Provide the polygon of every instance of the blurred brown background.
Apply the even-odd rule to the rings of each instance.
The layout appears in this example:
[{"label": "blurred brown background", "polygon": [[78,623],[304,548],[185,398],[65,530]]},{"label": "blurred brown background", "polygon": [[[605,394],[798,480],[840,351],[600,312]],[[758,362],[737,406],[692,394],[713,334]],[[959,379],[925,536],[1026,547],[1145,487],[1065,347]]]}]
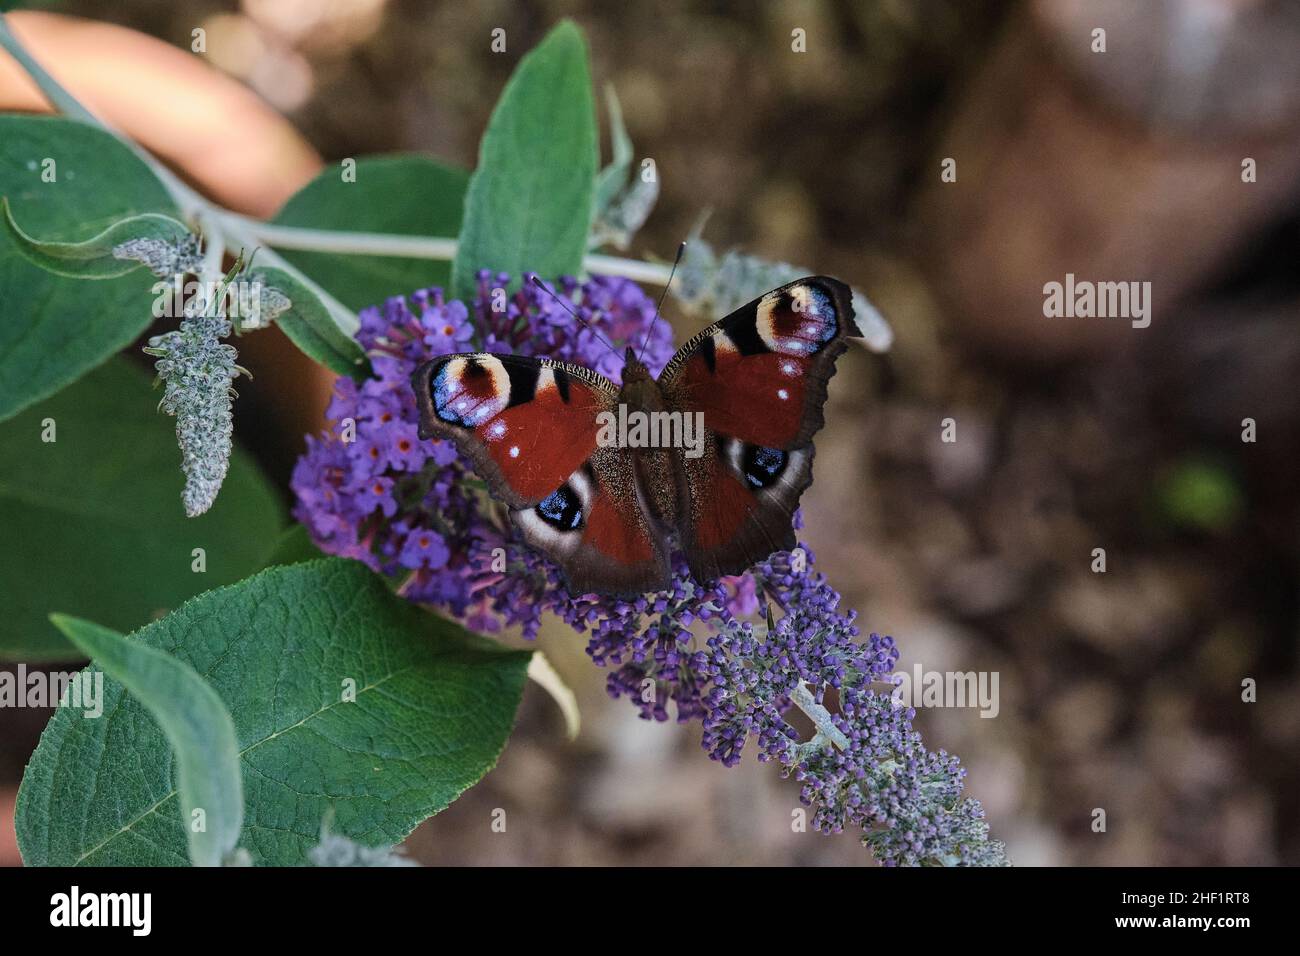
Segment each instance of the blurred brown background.
[{"label": "blurred brown background", "polygon": [[[897,343],[885,360],[856,349],[841,361],[804,511],[819,564],[870,628],[898,638],[904,669],[998,671],[1001,713],[932,709],[917,716],[929,746],[961,754],[993,828],[1018,864],[1271,864],[1300,862],[1296,453],[1300,430],[1297,251],[1300,243],[1300,7],[1285,2],[910,0],[737,3],[421,3],[414,0],[248,0],[222,3],[121,0],[45,5],[150,34],[185,54],[143,53],[130,59],[181,71],[195,26],[207,30],[207,63],[254,91],[269,111],[219,82],[209,102],[137,83],[116,92],[95,78],[129,69],[115,32],[67,59],[97,103],[230,205],[266,215],[324,159],[418,149],[469,168],[490,110],[514,63],[562,15],[586,29],[597,83],[615,85],[638,156],[654,156],[662,179],[661,201],[631,252],[666,258],[707,208],[706,240],[840,276],[866,291],[892,321]],[[610,702],[578,636],[556,627],[541,644],[582,700],[583,734],[568,744],[552,702],[531,686],[500,767],[408,841],[422,863],[867,863],[854,837],[791,832],[796,787],[753,759],[727,771],[700,750],[698,726],[645,725],[626,702]],[[237,429],[283,488],[304,431],[317,427],[323,387],[270,332],[245,355],[258,376],[237,407]],[[1144,330],[1123,319],[1044,319],[1042,285],[1070,272],[1090,281],[1152,281],[1155,318]],[[18,711],[0,738],[0,815],[38,735],[43,716]],[[275,132],[274,111],[285,115],[307,142]],[[493,28],[507,30],[507,53],[488,51]],[[1258,703],[1241,702],[1242,679],[1258,681]],[[957,442],[940,442],[942,419],[956,420]],[[1107,833],[1091,831],[1093,808],[1107,810]],[[806,30],[807,53],[791,52],[792,29]],[[1108,572],[1090,570],[1096,547],[1106,548]],[[493,809],[507,810],[506,833],[491,831]],[[1245,417],[1257,421],[1257,442],[1240,440]],[[939,179],[945,157],[956,159],[957,181]],[[76,29],[46,22],[45,43]],[[1256,160],[1257,181],[1241,181],[1244,158]],[[178,87],[214,84],[201,68]],[[1106,52],[1093,52],[1094,28],[1106,30]],[[187,108],[193,136],[174,135]]]}]

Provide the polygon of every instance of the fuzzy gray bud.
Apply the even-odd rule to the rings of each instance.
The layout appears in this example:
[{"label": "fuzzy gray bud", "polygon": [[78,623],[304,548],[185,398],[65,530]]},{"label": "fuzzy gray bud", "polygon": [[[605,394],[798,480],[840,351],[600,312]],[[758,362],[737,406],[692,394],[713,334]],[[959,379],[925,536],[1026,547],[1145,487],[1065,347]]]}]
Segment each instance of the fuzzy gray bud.
[{"label": "fuzzy gray bud", "polygon": [[204,513],[213,505],[226,474],[232,446],[232,381],[239,373],[237,349],[221,341],[231,333],[228,319],[192,300],[178,330],[150,338],[148,353],[159,357],[154,366],[165,387],[160,409],[176,417],[176,433],[181,453],[185,485],[182,498],[187,516],[194,517]]}]

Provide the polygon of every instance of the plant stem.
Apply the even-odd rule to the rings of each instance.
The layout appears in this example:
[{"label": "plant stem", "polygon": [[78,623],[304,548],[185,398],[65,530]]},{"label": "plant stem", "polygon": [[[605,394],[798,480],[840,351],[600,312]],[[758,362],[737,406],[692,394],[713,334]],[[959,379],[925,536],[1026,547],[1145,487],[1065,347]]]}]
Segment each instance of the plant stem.
[{"label": "plant stem", "polygon": [[792,702],[812,720],[817,730],[817,735],[829,740],[842,750],[846,750],[850,744],[847,736],[833,723],[831,714],[822,704],[818,703],[804,682],[800,681],[791,696]]},{"label": "plant stem", "polygon": [[30,75],[57,110],[67,116],[89,124],[103,127],[105,125],[55,81],[31,55],[10,31],[6,17],[0,12],[0,47],[10,53],[24,70]]},{"label": "plant stem", "polygon": [[[220,209],[220,218],[228,228],[241,230],[272,246],[282,249],[437,260],[454,260],[458,247],[457,240],[451,238],[327,230],[285,226],[264,222]],[[584,266],[589,272],[619,276],[658,285],[666,285],[670,274],[670,266],[612,256],[593,254],[585,257]]]},{"label": "plant stem", "polygon": [[230,227],[243,230],[265,243],[282,249],[440,260],[454,259],[457,247],[456,239],[359,232],[352,232],[280,226],[222,210],[221,219]]},{"label": "plant stem", "polygon": [[660,286],[667,286],[671,273],[671,266],[666,264],[640,261],[600,254],[588,254],[584,260],[584,267],[592,273],[616,276]]},{"label": "plant stem", "polygon": [[222,267],[226,248],[224,237],[218,232],[214,234],[210,229],[204,229],[204,236],[206,245],[201,270],[201,278],[206,282],[215,282],[221,279],[224,271]]}]

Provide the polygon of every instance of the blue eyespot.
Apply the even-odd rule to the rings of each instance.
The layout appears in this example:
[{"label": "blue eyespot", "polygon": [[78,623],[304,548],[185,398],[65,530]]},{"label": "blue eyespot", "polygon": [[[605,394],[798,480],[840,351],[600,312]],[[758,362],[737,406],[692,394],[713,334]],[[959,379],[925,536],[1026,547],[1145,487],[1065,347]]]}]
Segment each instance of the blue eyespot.
[{"label": "blue eyespot", "polygon": [[756,488],[767,488],[776,482],[785,468],[789,457],[785,451],[750,444],[744,446],[741,458],[742,471],[746,480]]},{"label": "blue eyespot", "polygon": [[[816,322],[816,340],[823,345],[835,336],[837,329],[834,304],[829,294],[817,286],[809,285],[804,286],[808,309],[802,314]],[[809,351],[815,350],[810,346]]]},{"label": "blue eyespot", "polygon": [[460,390],[454,387],[459,383],[449,372],[452,363],[446,361],[432,378],[429,386],[435,412],[440,419],[453,424],[469,427],[473,424],[463,412],[452,407],[453,395]]},{"label": "blue eyespot", "polygon": [[442,364],[431,378],[429,386],[435,414],[443,421],[466,428],[476,428],[505,409],[509,399],[509,389],[503,395],[494,375],[491,357],[467,356],[462,358],[454,356]]},{"label": "blue eyespot", "polygon": [[570,486],[566,484],[558,489],[537,505],[535,510],[544,521],[562,531],[569,531],[577,529],[581,523],[582,517],[581,504],[577,495]]}]

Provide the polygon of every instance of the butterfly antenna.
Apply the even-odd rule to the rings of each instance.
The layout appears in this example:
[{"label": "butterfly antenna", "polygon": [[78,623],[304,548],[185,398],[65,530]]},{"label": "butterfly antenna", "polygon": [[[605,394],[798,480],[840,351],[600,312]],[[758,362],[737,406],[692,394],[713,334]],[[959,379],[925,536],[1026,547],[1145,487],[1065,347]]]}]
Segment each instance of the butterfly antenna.
[{"label": "butterfly antenna", "polygon": [[682,260],[687,243],[683,240],[679,246],[670,274],[657,304],[655,314],[645,336],[638,358],[638,363],[642,359],[649,342],[656,323],[660,317],[660,313],[673,279],[676,269]]},{"label": "butterfly antenna", "polygon": [[538,275],[532,274],[531,282],[549,295],[567,311],[574,319],[592,332],[609,350],[617,355],[617,350],[601,332],[585,320],[562,298],[545,285]]}]

